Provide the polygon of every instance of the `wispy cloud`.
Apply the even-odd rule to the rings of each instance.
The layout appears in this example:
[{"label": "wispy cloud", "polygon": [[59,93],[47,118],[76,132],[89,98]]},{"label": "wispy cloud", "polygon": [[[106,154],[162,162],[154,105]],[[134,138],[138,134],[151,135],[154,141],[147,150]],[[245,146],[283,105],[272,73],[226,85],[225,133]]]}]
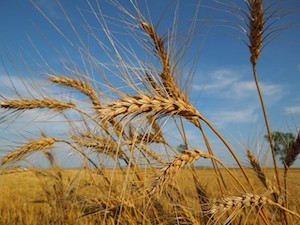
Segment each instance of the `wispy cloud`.
[{"label": "wispy cloud", "polygon": [[[52,110],[35,109],[19,111],[9,111],[5,109],[0,109],[0,129],[11,131],[13,134],[23,130],[27,132],[37,134],[41,131],[48,131],[53,134],[60,134],[67,133],[71,122],[75,124],[81,124],[79,114],[72,110],[67,110],[64,114],[56,112]],[[71,101],[86,112],[93,115],[94,111],[88,102],[77,99],[77,93],[75,92],[71,94],[69,92],[65,96],[62,89],[54,85],[50,85],[47,81],[38,78],[31,77],[27,80],[17,76],[0,75],[0,101],[19,99],[35,99],[51,98],[67,102]],[[81,125],[77,127],[82,127]]]},{"label": "wispy cloud", "polygon": [[229,124],[231,125],[239,123],[253,123],[257,121],[258,116],[256,111],[255,108],[246,108],[248,109],[232,110],[226,110],[220,111],[216,113],[211,113],[210,116],[212,123],[219,127],[224,127]]},{"label": "wispy cloud", "polygon": [[[230,87],[225,95],[226,97],[230,97],[234,99],[239,100],[254,98],[257,98],[258,94],[256,85],[254,81],[244,81],[240,80],[233,83],[231,87]],[[288,94],[284,92],[284,87],[276,84],[271,84],[260,82],[260,87],[262,91],[264,97],[268,102],[270,104],[279,100],[285,95]]]},{"label": "wispy cloud", "polygon": [[224,69],[226,68],[222,69],[219,69],[209,73],[207,77],[209,77],[209,79],[207,83],[205,82],[204,81],[205,85],[201,85],[195,84],[193,86],[194,89],[200,91],[198,90],[209,91],[213,91],[225,88],[233,83],[238,80],[239,80],[238,76],[236,76],[236,72],[230,69]]},{"label": "wispy cloud", "polygon": [[292,107],[288,107],[284,108],[285,113],[288,114],[300,114],[300,106],[290,106]]},{"label": "wispy cloud", "polygon": [[[229,127],[233,124],[241,124],[257,122],[258,118],[260,115],[258,109],[261,107],[255,82],[252,78],[251,70],[246,68],[240,67],[242,68],[223,68],[212,71],[206,72],[206,75],[202,73],[202,77],[210,77],[207,83],[203,85],[194,84],[193,87],[195,91],[203,91],[202,96],[202,101],[203,105],[201,110],[217,127]],[[284,84],[280,84],[268,82],[260,82],[260,86],[262,91],[265,102],[268,106],[274,105],[286,96],[289,92],[288,88]],[[203,103],[205,99],[209,99],[207,102]]]},{"label": "wispy cloud", "polygon": [[[209,80],[206,84],[202,85],[195,84],[193,87],[194,90],[202,90],[205,94],[219,98],[226,98],[232,100],[243,100],[247,98],[257,98],[257,89],[254,81],[249,79],[245,79],[248,72],[246,69],[234,69],[226,68],[224,69],[218,69],[214,71],[208,73]],[[283,85],[268,83],[260,82],[261,89],[263,94],[266,98],[272,97],[273,98],[268,100],[277,101],[286,94]],[[250,79],[250,73],[249,76]]]},{"label": "wispy cloud", "polygon": [[42,82],[42,79],[34,77],[28,77],[25,79],[19,76],[9,76],[6,74],[0,74],[0,88],[2,96],[3,96],[9,100],[10,99],[14,99],[17,97],[32,98],[32,97],[37,95],[38,87]]}]

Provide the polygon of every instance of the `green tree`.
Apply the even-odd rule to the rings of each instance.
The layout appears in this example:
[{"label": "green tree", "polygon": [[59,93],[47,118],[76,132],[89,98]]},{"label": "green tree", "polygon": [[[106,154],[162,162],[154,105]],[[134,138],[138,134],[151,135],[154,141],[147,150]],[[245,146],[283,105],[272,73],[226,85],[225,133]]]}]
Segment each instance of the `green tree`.
[{"label": "green tree", "polygon": [[[276,131],[274,132],[272,132],[272,139],[274,147],[275,153],[279,158],[282,164],[285,164],[285,160],[287,155],[288,150],[292,147],[295,141],[295,137],[293,133],[287,132],[287,133]],[[265,137],[268,141],[268,135],[265,135]]]}]

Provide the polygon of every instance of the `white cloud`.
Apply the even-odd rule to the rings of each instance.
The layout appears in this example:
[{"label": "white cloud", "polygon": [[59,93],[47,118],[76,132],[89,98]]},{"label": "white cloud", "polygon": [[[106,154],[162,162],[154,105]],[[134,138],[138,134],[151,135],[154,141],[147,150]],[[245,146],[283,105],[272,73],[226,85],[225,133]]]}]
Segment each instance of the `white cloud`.
[{"label": "white cloud", "polygon": [[284,94],[284,87],[279,85],[274,84],[270,84],[262,83],[260,85],[264,95],[268,96],[272,96],[280,94]]},{"label": "white cloud", "polygon": [[2,96],[3,96],[9,100],[14,99],[18,97],[31,98],[33,98],[33,96],[37,97],[37,92],[41,83],[43,83],[42,79],[32,77],[24,79],[22,77],[18,76],[9,76],[5,74],[0,74],[0,91]]},{"label": "white cloud", "polygon": [[[232,84],[232,85],[230,89],[229,89],[227,94],[232,93],[232,97],[236,99],[242,99],[256,97],[258,94],[256,85],[254,81],[237,81]],[[283,87],[279,85],[272,84],[260,83],[260,87],[263,93],[264,98],[265,97],[275,97],[276,95],[276,100],[281,97],[282,97],[283,93]]]},{"label": "white cloud", "polygon": [[210,114],[210,118],[212,123],[219,127],[223,127],[227,125],[227,124],[246,123],[252,123],[257,121],[258,116],[256,112],[255,108],[246,108],[248,109],[234,110],[223,110],[216,113],[214,113]]},{"label": "white cloud", "polygon": [[195,90],[214,91],[220,89],[225,88],[233,83],[239,79],[233,71],[229,69],[220,69],[215,71],[213,71],[210,75],[209,73],[209,78],[210,82],[209,82],[204,85],[200,85],[194,84],[193,87]]},{"label": "white cloud", "polygon": [[284,110],[286,114],[300,114],[300,106],[294,106],[290,107],[286,107]]},{"label": "white cloud", "polygon": [[[240,101],[247,99],[257,101],[258,94],[255,82],[251,80],[252,76],[246,69],[234,69],[227,68],[223,69],[219,69],[212,72],[209,72],[207,76],[203,75],[205,77],[210,77],[208,82],[202,85],[194,84],[193,89],[197,91],[201,90],[210,97]],[[260,85],[263,95],[270,104],[279,100],[286,94],[284,85],[272,84],[273,83],[260,82]],[[250,79],[245,79],[246,75]]]},{"label": "white cloud", "polygon": [[[81,124],[77,127],[82,127],[81,122],[75,122],[81,119],[78,113],[73,110],[68,110],[62,114],[51,110],[35,109],[16,112],[13,110],[0,109],[0,129],[7,130],[8,133],[18,133],[23,131],[37,134],[42,130],[46,132],[48,131],[54,134],[60,134],[67,133],[70,125],[65,117],[65,115],[75,124]],[[0,101],[19,99],[31,99],[35,98],[39,99],[46,98],[52,98],[68,102],[70,101],[74,103],[79,107],[91,115],[93,115],[93,110],[88,102],[81,101],[76,99],[76,93],[63,95],[65,94],[60,87],[49,85],[48,82],[37,77],[31,77],[27,80],[17,76],[0,75]]]}]

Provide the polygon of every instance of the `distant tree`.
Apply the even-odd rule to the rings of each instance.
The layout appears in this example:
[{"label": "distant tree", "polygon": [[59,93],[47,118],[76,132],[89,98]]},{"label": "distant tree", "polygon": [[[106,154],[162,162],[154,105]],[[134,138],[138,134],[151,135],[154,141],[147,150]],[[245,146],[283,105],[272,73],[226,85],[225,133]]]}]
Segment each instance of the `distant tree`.
[{"label": "distant tree", "polygon": [[186,149],[187,151],[187,146],[185,144],[181,144],[177,146],[177,151],[182,154],[182,152],[183,154]]},{"label": "distant tree", "polygon": [[[272,132],[272,139],[274,147],[275,153],[279,158],[282,164],[285,164],[285,160],[287,155],[287,153],[292,146],[293,146],[295,141],[295,137],[293,133],[287,132],[287,133],[275,131],[276,132]],[[268,141],[269,140],[268,135],[265,135],[265,137]]]},{"label": "distant tree", "polygon": [[298,138],[295,138],[293,143],[291,147],[290,145],[289,148],[288,147],[287,152],[284,163],[285,167],[288,168],[296,161],[297,157],[300,153],[300,132],[299,130],[297,137]]}]

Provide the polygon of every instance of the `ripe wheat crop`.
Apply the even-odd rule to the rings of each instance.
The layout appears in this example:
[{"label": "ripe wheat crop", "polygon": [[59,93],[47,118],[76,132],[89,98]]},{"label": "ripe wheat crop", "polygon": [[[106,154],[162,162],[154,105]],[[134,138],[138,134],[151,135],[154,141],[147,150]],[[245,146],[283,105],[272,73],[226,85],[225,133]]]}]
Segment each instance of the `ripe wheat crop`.
[{"label": "ripe wheat crop", "polygon": [[[183,72],[185,55],[190,49],[191,39],[197,30],[198,7],[195,8],[195,16],[186,32],[177,31],[177,10],[169,31],[161,32],[159,28],[160,21],[151,20],[151,11],[140,8],[138,3],[131,1],[131,8],[125,8],[120,1],[108,1],[122,16],[118,18],[103,14],[99,0],[95,5],[87,1],[88,10],[80,11],[86,30],[110,63],[102,62],[81,36],[60,2],[58,4],[78,40],[75,44],[43,11],[34,0],[32,4],[71,46],[75,46],[83,65],[64,64],[66,73],[46,67],[41,76],[47,84],[61,94],[61,99],[55,95],[36,90],[41,95],[32,94],[30,99],[14,90],[19,98],[13,99],[0,92],[0,123],[8,127],[27,117],[26,112],[33,111],[38,115],[43,112],[59,116],[67,131],[53,134],[51,130],[43,129],[23,143],[16,141],[20,146],[2,151],[0,178],[1,195],[0,204],[0,224],[237,224],[300,224],[300,200],[293,195],[299,190],[299,171],[289,168],[296,160],[300,150],[299,144],[300,134],[288,151],[283,169],[278,168],[266,107],[259,82],[257,65],[265,45],[280,29],[273,28],[282,5],[260,0],[247,0],[242,4],[225,1],[214,1],[218,8],[239,18],[242,23],[236,26],[244,32],[246,47],[250,50],[249,62],[251,66],[268,135],[269,144],[268,148],[273,162],[272,168],[265,168],[250,149],[244,149],[244,158],[240,157],[237,151],[217,128],[190,99],[191,90],[183,81],[187,72]],[[126,28],[131,37],[144,53],[150,55],[148,61],[120,40],[123,34],[111,29],[117,24]],[[67,170],[59,163],[62,150],[80,160],[81,168]],[[185,149],[177,150],[164,127],[170,124],[181,134]],[[193,126],[204,145],[195,148],[189,143],[186,126]],[[44,169],[33,166],[31,162],[37,153],[46,160],[50,168]],[[222,143],[223,158],[217,157],[211,141],[211,134]],[[27,128],[38,124],[33,121],[15,133],[28,134]],[[226,156],[232,158],[237,168],[231,168],[225,161]],[[98,29],[87,23],[90,16],[98,22]],[[186,36],[184,44],[180,43],[181,32]],[[205,161],[208,167],[196,167]],[[97,35],[97,29],[101,30],[103,35]],[[26,164],[26,168],[15,167]],[[120,89],[119,82],[125,87]]]}]

